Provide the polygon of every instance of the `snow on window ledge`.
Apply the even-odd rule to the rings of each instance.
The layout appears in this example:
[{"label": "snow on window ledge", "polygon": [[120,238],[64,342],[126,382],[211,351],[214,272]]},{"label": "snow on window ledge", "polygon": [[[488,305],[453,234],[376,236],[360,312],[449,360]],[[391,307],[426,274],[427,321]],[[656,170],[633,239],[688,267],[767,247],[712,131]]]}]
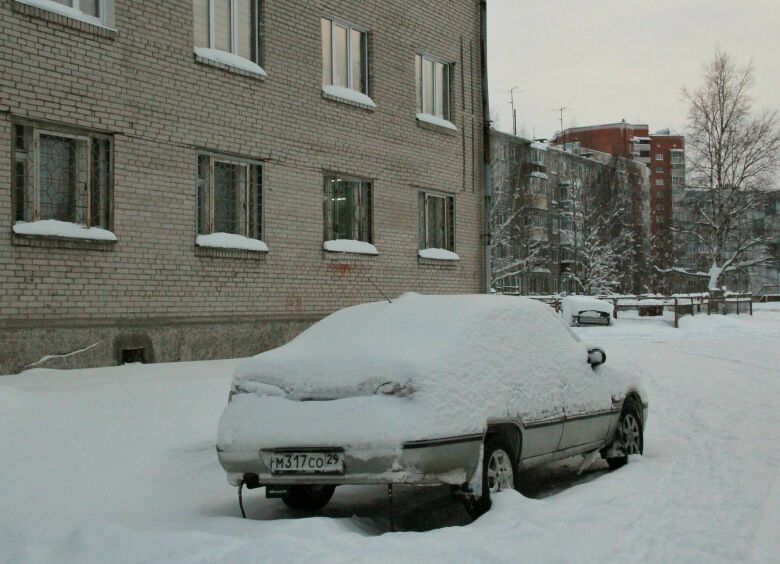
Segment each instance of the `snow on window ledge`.
[{"label": "snow on window ledge", "polygon": [[418,113],[416,116],[418,122],[422,122],[455,131],[457,131],[457,127],[451,122],[447,120],[430,114],[424,113]]},{"label": "snow on window ledge", "polygon": [[83,225],[55,220],[41,220],[33,222],[18,222],[13,225],[12,229],[15,234],[24,236],[57,237],[73,239],[100,241],[117,241],[116,235],[112,232],[104,229],[93,227],[89,228]]},{"label": "snow on window ledge", "polygon": [[260,252],[268,252],[268,246],[263,241],[246,237],[240,235],[219,232],[206,235],[198,235],[196,238],[196,245],[200,247],[205,247],[221,249],[233,249]]},{"label": "snow on window ledge", "polygon": [[322,85],[322,91],[323,97],[345,102],[367,109],[375,109],[376,105],[370,97],[362,93],[352,89],[344,87],[331,85]]},{"label": "snow on window ledge", "polygon": [[15,2],[42,9],[79,21],[92,25],[113,31],[117,30],[107,25],[102,19],[86,14],[81,11],[51,0],[15,0]]},{"label": "snow on window ledge", "polygon": [[378,251],[374,245],[369,243],[355,240],[339,239],[337,240],[331,240],[323,242],[323,250],[330,252],[335,252],[359,254],[372,255],[379,255]]},{"label": "snow on window ledge", "polygon": [[228,70],[233,69],[237,69],[264,79],[267,78],[267,73],[263,68],[250,60],[236,54],[214,49],[199,47],[194,48],[197,62],[214,63],[221,67],[228,67]]},{"label": "snow on window ledge", "polygon": [[418,251],[418,255],[420,258],[437,260],[448,261],[459,261],[459,255],[451,251],[439,248],[426,248]]}]

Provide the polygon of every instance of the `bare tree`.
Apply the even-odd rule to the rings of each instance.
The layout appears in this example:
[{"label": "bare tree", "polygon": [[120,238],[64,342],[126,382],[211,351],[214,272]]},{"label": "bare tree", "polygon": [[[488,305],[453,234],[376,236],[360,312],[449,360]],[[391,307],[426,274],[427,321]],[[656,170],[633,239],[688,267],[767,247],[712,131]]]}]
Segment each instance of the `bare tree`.
[{"label": "bare tree", "polygon": [[683,89],[683,95],[689,106],[687,143],[689,184],[702,191],[702,196],[693,199],[694,221],[674,227],[676,237],[692,238],[704,252],[708,263],[702,270],[678,265],[660,271],[707,278],[709,289],[721,288],[724,273],[764,263],[768,258],[760,238],[753,237],[749,227],[753,213],[761,204],[761,192],[769,188],[778,165],[778,150],[780,146],[777,111],[753,112],[753,100],[749,93],[754,81],[752,63],[741,68],[725,53],[718,51],[705,67],[703,85],[694,90]]},{"label": "bare tree", "polygon": [[515,184],[509,185],[499,185],[494,193],[494,198],[492,202],[491,216],[494,220],[491,243],[492,267],[493,284],[516,278],[523,278],[537,269],[548,265],[548,246],[546,242],[529,237],[526,218],[530,210],[523,197],[523,193]]},{"label": "bare tree", "polygon": [[617,158],[613,159],[609,164],[601,168],[599,174],[584,185],[581,196],[577,200],[577,206],[581,219],[576,249],[575,277],[583,293],[588,295],[608,294],[620,289],[630,289],[632,285],[632,267],[634,263],[634,235],[632,227],[630,194],[619,173]]}]

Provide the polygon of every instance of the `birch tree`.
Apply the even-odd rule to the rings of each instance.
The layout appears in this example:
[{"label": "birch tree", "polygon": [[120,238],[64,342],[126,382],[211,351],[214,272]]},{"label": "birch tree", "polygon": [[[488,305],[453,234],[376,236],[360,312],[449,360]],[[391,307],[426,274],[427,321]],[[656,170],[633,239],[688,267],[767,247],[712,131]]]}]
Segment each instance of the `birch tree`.
[{"label": "birch tree", "polygon": [[703,249],[707,264],[703,269],[697,269],[678,265],[661,271],[706,278],[710,289],[721,288],[725,273],[764,263],[769,259],[761,239],[752,235],[751,225],[753,214],[762,203],[762,192],[771,187],[778,164],[779,135],[777,110],[754,112],[750,91],[755,82],[752,64],[738,66],[727,53],[717,51],[711,61],[705,65],[703,84],[694,90],[683,89],[683,95],[689,106],[687,144],[689,183],[704,193],[693,201],[694,221],[674,227],[675,236],[696,241],[697,247]]}]

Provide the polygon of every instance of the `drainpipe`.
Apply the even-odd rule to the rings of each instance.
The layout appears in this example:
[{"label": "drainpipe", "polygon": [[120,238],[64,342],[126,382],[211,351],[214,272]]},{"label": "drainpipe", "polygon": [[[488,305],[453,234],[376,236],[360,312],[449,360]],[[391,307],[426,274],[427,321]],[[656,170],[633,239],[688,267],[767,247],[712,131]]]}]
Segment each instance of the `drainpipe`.
[{"label": "drainpipe", "polygon": [[484,278],[485,292],[490,293],[492,283],[491,262],[491,255],[490,251],[492,235],[491,231],[490,208],[493,193],[491,181],[491,166],[490,133],[491,129],[488,87],[487,52],[487,0],[479,0],[480,16],[480,63],[482,98],[483,122],[483,166],[484,212],[484,231],[483,235],[484,255]]}]

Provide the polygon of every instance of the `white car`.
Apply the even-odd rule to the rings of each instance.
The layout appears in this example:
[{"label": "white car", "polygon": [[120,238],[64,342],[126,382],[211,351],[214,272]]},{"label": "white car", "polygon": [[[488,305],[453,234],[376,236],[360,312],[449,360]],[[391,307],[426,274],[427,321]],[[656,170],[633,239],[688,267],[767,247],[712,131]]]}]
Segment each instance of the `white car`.
[{"label": "white car", "polygon": [[567,296],[562,299],[561,306],[561,315],[566,324],[573,327],[588,325],[610,325],[614,309],[613,304],[603,300],[587,296]]},{"label": "white car", "polygon": [[489,493],[516,486],[518,470],[578,454],[601,452],[612,467],[624,464],[629,454],[641,453],[648,405],[642,389],[625,371],[601,364],[607,359],[602,349],[588,350],[548,306],[523,298],[485,295],[431,296],[406,294],[391,303],[377,302],[344,309],[320,321],[286,345],[246,360],[235,372],[228,404],[219,423],[217,452],[232,486],[265,487],[267,497],[279,497],[292,508],[313,509],[326,505],[338,484],[449,484],[474,516],[489,508]]}]

